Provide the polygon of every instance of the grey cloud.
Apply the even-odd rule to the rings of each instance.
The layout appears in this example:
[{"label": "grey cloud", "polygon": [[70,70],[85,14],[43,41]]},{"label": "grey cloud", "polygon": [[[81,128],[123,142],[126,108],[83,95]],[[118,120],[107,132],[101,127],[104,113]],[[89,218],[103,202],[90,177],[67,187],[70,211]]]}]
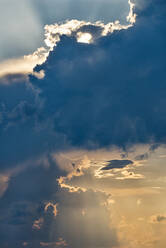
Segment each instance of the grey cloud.
[{"label": "grey cloud", "polygon": [[166,220],[166,216],[160,215],[159,214],[156,218],[157,221],[160,222]]},{"label": "grey cloud", "polygon": [[137,161],[141,160],[145,160],[148,159],[149,156],[148,153],[144,153],[144,154],[137,155],[135,158],[135,160],[139,160]]},{"label": "grey cloud", "polygon": [[46,63],[35,68],[36,71],[45,70],[45,78],[39,81],[32,77],[30,79],[33,85],[39,87],[41,90],[40,98],[45,100],[45,108],[43,114],[47,119],[51,114],[54,124],[54,131],[63,135],[68,142],[77,147],[93,148],[106,146],[115,145],[125,148],[136,143],[165,143],[166,134],[165,129],[165,95],[166,90],[164,80],[165,76],[165,63],[164,46],[165,42],[164,15],[163,10],[166,2],[162,1],[153,3],[149,2],[148,7],[140,12],[138,19],[135,25],[127,30],[123,30],[117,31],[110,35],[99,39],[97,43],[89,45],[77,43],[74,37],[68,37],[62,36],[61,40],[49,56]]},{"label": "grey cloud", "polygon": [[[41,154],[56,150],[66,149],[71,146],[89,148],[107,147],[113,145],[127,149],[128,146],[139,143],[147,143],[158,144],[165,143],[165,93],[166,89],[164,81],[165,75],[165,60],[164,49],[165,33],[164,10],[165,2],[160,0],[152,4],[150,0],[146,9],[139,10],[139,0],[136,9],[139,14],[136,24],[127,30],[121,30],[100,39],[94,44],[85,44],[77,43],[75,37],[68,37],[62,36],[60,42],[49,55],[45,63],[35,68],[36,73],[41,70],[45,70],[45,77],[40,80],[30,74],[30,82],[16,83],[8,85],[0,84],[0,123],[1,127],[0,136],[0,161],[2,169],[16,165],[30,157],[34,158]],[[90,28],[92,32],[92,27],[84,26],[85,29]],[[101,32],[97,28],[93,32]]]},{"label": "grey cloud", "polygon": [[[29,168],[11,179],[7,190],[1,199],[0,212],[1,210],[0,225],[0,246],[12,247],[17,248],[22,247],[23,242],[27,244],[27,247],[38,248],[43,244],[50,244],[50,247],[56,247],[60,237],[64,239],[68,245],[67,247],[80,247],[84,248],[99,247],[113,247],[118,244],[116,232],[113,228],[110,228],[110,212],[104,204],[107,200],[107,195],[101,192],[94,192],[90,190],[85,192],[75,192],[71,193],[66,190],[59,187],[56,180],[60,175],[65,176],[63,172],[59,171],[55,163],[46,168],[42,166]],[[51,208],[45,211],[45,207],[49,201],[53,204],[58,204],[58,214],[55,216]]]},{"label": "grey cloud", "polygon": [[95,21],[102,20],[106,22],[113,21],[117,19],[121,21],[122,23],[126,23],[126,17],[129,11],[128,0],[121,0],[117,1],[113,0],[110,1],[104,0],[102,2],[99,0],[87,1],[89,0],[81,0],[77,1],[73,0],[47,0],[49,1],[41,0],[20,1],[14,0],[1,0],[0,18],[0,22],[4,24],[0,28],[1,35],[0,46],[1,52],[0,57],[0,61],[6,59],[18,57],[27,54],[31,53],[38,47],[43,46],[43,31],[44,25],[67,20],[76,18],[74,19],[88,20]]},{"label": "grey cloud", "polygon": [[161,223],[166,221],[166,215],[158,214],[159,215],[155,215],[151,216],[150,221],[152,223]]},{"label": "grey cloud", "polygon": [[[165,65],[165,39],[166,35],[165,24],[165,1],[159,0],[149,1],[145,10],[139,7],[140,0],[136,8],[138,16],[135,26],[127,30],[117,31],[110,35],[100,39],[94,44],[89,45],[77,43],[75,37],[62,36],[58,44],[50,54],[46,62],[36,67],[35,71],[45,70],[45,78],[40,80],[31,75],[28,82],[9,84],[0,84],[0,170],[3,171],[18,166],[22,167],[23,163],[29,160],[34,161],[42,155],[49,156],[52,151],[64,150],[70,147],[91,149],[100,147],[119,146],[127,150],[128,146],[139,143],[165,144],[166,132]],[[56,180],[59,176],[63,176],[63,172],[59,170],[54,161],[49,157],[51,167],[34,166],[32,161],[26,170],[12,177],[9,182],[8,187],[1,199],[0,209],[1,213],[0,220],[0,247],[9,247],[20,248],[24,242],[30,243],[30,247],[40,248],[40,242],[55,242],[62,236],[71,248],[80,247],[80,242],[83,248],[88,247],[112,247],[118,244],[115,229],[109,230],[109,218],[107,209],[100,205],[107,197],[101,193],[90,191],[78,194],[66,192],[59,188]],[[59,203],[59,213],[55,219],[51,212],[44,213],[44,206],[45,202]],[[44,224],[40,231],[32,230],[32,226],[35,220],[39,219],[44,217]],[[88,209],[87,216],[81,215],[82,206]],[[115,166],[124,167],[126,163],[117,161]],[[118,181],[115,186],[119,185]]]},{"label": "grey cloud", "polygon": [[133,163],[133,161],[129,160],[112,160],[107,162],[109,163],[105,166],[100,169],[103,170],[110,170],[116,168],[121,168],[119,169],[126,167],[128,165],[134,164]]},{"label": "grey cloud", "polygon": [[[49,228],[48,230],[45,228],[50,226],[54,215],[53,215],[52,211],[45,212],[44,209],[47,202],[54,202],[56,199],[56,194],[59,189],[58,184],[56,180],[59,175],[66,175],[62,172],[60,172],[54,163],[50,161],[50,165],[46,169],[42,163],[40,166],[30,166],[25,170],[17,175],[12,177],[9,182],[8,188],[1,199],[0,212],[1,210],[0,225],[0,246],[12,247],[16,248],[19,247],[23,247],[20,245],[24,242],[30,243],[30,247],[40,247],[40,241],[49,241]],[[42,219],[43,218],[44,222],[41,226],[41,230],[33,227],[36,220]]]}]

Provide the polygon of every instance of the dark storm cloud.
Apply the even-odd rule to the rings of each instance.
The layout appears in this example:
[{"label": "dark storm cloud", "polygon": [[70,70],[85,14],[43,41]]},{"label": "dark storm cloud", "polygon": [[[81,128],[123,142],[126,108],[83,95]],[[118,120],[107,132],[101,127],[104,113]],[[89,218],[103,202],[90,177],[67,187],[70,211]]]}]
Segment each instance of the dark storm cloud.
[{"label": "dark storm cloud", "polygon": [[57,136],[48,120],[43,119],[43,115],[41,115],[41,111],[42,103],[38,101],[38,93],[33,88],[27,80],[20,81],[20,76],[17,82],[12,80],[19,77],[16,75],[10,76],[5,77],[6,81],[11,77],[10,84],[5,84],[4,82],[4,76],[0,81],[0,171],[8,170],[10,168],[15,167],[23,163],[28,160],[32,160],[40,155],[43,155],[48,153],[54,149],[60,149],[62,141],[60,136]]},{"label": "dark storm cloud", "polygon": [[[56,179],[61,175],[65,176],[65,173],[60,172],[55,163],[50,163],[50,167],[46,168],[41,165],[35,168],[29,168],[11,179],[7,190],[1,199],[0,212],[1,210],[0,225],[0,247],[11,247],[18,248],[23,247],[23,243],[28,243],[27,247],[36,248],[41,247],[41,244],[50,245],[50,247],[58,247],[59,238],[63,238],[67,244],[67,247],[77,248],[78,246],[83,248],[100,247],[113,247],[117,242],[116,231],[112,228],[110,228],[110,213],[106,207],[102,205],[107,201],[108,196],[101,192],[96,192],[90,191],[82,192],[82,191],[70,193],[66,190],[60,189]],[[57,204],[57,212],[56,216],[54,215],[52,205],[45,210],[45,206],[50,202],[53,204]],[[61,244],[65,244],[64,243],[61,239]]]},{"label": "dark storm cloud", "polygon": [[107,162],[109,163],[105,166],[100,169],[103,170],[110,170],[116,168],[121,168],[119,169],[126,167],[128,165],[133,164],[133,161],[129,160],[112,160]]},{"label": "dark storm cloud", "polygon": [[[22,247],[23,242],[31,242],[30,247],[40,247],[40,241],[49,241],[49,229],[47,232],[46,227],[50,225],[53,218],[53,214],[49,211],[45,212],[44,208],[47,202],[52,202],[56,201],[56,192],[59,191],[59,187],[56,179],[57,179],[59,175],[65,175],[64,173],[60,173],[57,166],[51,160],[47,169],[42,165],[34,168],[33,166],[25,170],[17,175],[12,177],[10,181],[9,186],[7,190],[1,199],[0,209],[1,213],[0,222],[0,246],[3,247],[15,247],[13,248]],[[36,226],[40,224],[41,228],[41,231],[36,228],[33,228],[35,221],[44,219],[43,227],[41,221],[36,222]]]},{"label": "dark storm cloud", "polygon": [[[77,43],[75,37],[62,36],[58,44],[50,54],[46,62],[42,65],[36,67],[35,71],[45,70],[45,77],[40,80],[30,75],[31,84],[27,82],[23,83],[4,84],[4,79],[1,79],[0,90],[1,88],[0,121],[1,128],[0,135],[0,158],[1,168],[6,168],[18,164],[24,160],[58,149],[64,149],[69,145],[88,148],[104,147],[115,145],[125,148],[129,145],[139,143],[165,143],[166,133],[166,113],[165,61],[165,1],[148,1],[146,9],[140,9],[144,2],[139,0],[136,9],[139,14],[136,24],[127,30],[119,30],[108,36],[101,38],[94,44],[85,44]],[[97,33],[101,31],[97,28],[92,31]],[[92,28],[85,25],[84,29]]]},{"label": "dark storm cloud", "polygon": [[[146,8],[141,10],[142,3],[145,3],[140,0],[136,9],[139,15],[135,26],[126,30],[117,31],[110,35],[102,38],[90,45],[78,43],[74,37],[63,36],[44,64],[36,67],[35,71],[45,70],[45,77],[40,80],[30,75],[30,82],[24,81],[22,83],[0,84],[0,172],[19,166],[22,167],[26,160],[29,167],[17,175],[13,175],[9,182],[8,188],[1,199],[0,210],[0,247],[19,248],[28,242],[27,247],[36,248],[40,247],[40,243],[44,244],[57,242],[61,236],[71,248],[80,247],[112,247],[117,245],[116,234],[112,228],[110,235],[109,224],[109,216],[106,208],[101,205],[101,199],[103,204],[107,197],[98,192],[79,192],[71,193],[63,191],[57,194],[59,187],[56,180],[59,176],[64,176],[49,156],[52,151],[63,150],[70,146],[89,148],[107,147],[111,145],[125,148],[129,145],[140,143],[154,143],[153,147],[166,142],[166,97],[165,70],[166,66],[165,55],[166,30],[165,26],[166,2],[160,0],[146,1]],[[44,212],[44,202],[58,203],[59,214],[55,217],[50,211]],[[36,160],[42,156],[48,156],[50,167],[36,166]],[[32,228],[33,223],[42,223],[40,231]],[[120,167],[126,165],[118,161],[115,165]],[[81,209],[83,205],[85,209]]]},{"label": "dark storm cloud", "polygon": [[153,5],[150,0],[148,6],[142,12],[138,10],[140,15],[135,25],[127,30],[121,30],[98,40],[97,44],[90,45],[77,43],[75,38],[62,36],[60,41],[55,49],[50,54],[46,62],[42,65],[36,67],[36,71],[45,70],[45,77],[42,81],[31,77],[31,83],[41,89],[40,97],[45,100],[45,118],[51,116],[54,121],[54,131],[61,134],[73,145],[78,147],[82,146],[87,148],[114,145],[125,147],[130,144],[143,143],[165,143],[166,133],[165,127],[166,123],[166,112],[165,108],[166,100],[165,96],[166,92],[165,81],[165,32],[165,19],[164,15],[165,1],[153,1]]}]

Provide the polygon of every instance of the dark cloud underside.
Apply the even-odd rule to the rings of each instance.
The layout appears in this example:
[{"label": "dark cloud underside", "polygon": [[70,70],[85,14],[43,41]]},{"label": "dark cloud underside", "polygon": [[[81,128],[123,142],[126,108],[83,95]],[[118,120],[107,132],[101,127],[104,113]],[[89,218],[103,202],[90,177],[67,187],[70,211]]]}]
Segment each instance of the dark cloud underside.
[{"label": "dark cloud underside", "polygon": [[158,3],[152,4],[151,8],[148,7],[141,13],[135,26],[126,30],[117,31],[110,35],[98,40],[97,44],[92,45],[80,44],[76,42],[75,38],[71,38],[63,36],[57,47],[50,54],[47,60],[43,65],[36,67],[36,71],[44,70],[46,77],[42,80],[38,80],[31,78],[33,84],[41,89],[40,97],[45,100],[44,118],[52,117],[54,124],[54,128],[55,132],[63,134],[71,145],[89,147],[115,145],[124,147],[129,144],[154,142],[165,143],[166,134],[165,129],[166,120],[165,116],[165,96],[166,92],[165,81],[165,29],[163,8],[165,7],[165,2],[161,1]]},{"label": "dark cloud underside", "polygon": [[[121,30],[100,39],[94,44],[89,45],[76,42],[75,38],[63,36],[57,46],[50,54],[46,62],[42,65],[36,67],[35,71],[45,70],[45,77],[41,80],[30,75],[31,86],[27,83],[0,84],[2,95],[0,107],[1,111],[0,117],[1,133],[0,145],[1,149],[0,165],[5,168],[11,164],[18,164],[23,160],[57,149],[65,149],[69,146],[92,148],[116,145],[124,148],[130,145],[140,143],[165,143],[166,134],[165,127],[166,122],[165,97],[166,90],[165,83],[165,24],[164,20],[165,2],[160,0],[149,4],[146,8],[142,10],[136,8],[139,14],[136,24],[127,30]],[[5,156],[9,152],[11,156]],[[9,96],[9,92],[14,93]]]},{"label": "dark cloud underside", "polygon": [[133,161],[129,160],[112,160],[107,162],[109,163],[105,166],[100,169],[103,170],[110,170],[116,168],[123,168],[127,166],[128,165],[133,164]]}]

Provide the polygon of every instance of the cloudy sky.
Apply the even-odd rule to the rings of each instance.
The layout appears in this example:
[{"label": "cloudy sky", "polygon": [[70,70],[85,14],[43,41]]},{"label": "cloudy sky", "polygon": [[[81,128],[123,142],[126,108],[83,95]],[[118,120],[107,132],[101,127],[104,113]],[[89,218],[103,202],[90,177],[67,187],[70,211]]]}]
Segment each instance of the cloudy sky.
[{"label": "cloudy sky", "polygon": [[166,60],[166,29],[165,25],[166,7],[166,0],[60,0],[0,0],[0,128],[0,248],[135,248],[165,248],[166,242],[165,230],[166,226],[166,84],[165,78]]}]

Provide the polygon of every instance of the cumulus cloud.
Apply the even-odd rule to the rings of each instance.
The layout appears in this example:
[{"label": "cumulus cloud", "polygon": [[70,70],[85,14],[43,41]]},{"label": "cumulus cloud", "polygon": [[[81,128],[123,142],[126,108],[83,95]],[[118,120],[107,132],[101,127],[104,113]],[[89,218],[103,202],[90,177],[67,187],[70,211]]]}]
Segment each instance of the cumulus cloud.
[{"label": "cumulus cloud", "polygon": [[[45,44],[46,46],[38,48],[33,54],[26,55],[19,58],[8,59],[1,62],[0,67],[0,78],[5,76],[9,74],[11,75],[16,74],[28,74],[30,73],[40,79],[44,75],[43,71],[39,72],[32,71],[36,64],[42,64],[46,60],[50,50],[52,50],[60,40],[60,38],[63,34],[69,36],[75,36],[78,42],[87,43],[91,43],[95,41],[98,37],[104,36],[116,30],[127,29],[135,23],[136,19],[136,15],[134,12],[134,4],[129,0],[128,3],[130,8],[129,13],[125,20],[129,21],[125,24],[121,24],[118,20],[106,23],[99,21],[94,22],[86,21],[82,21],[74,19],[70,20],[60,23],[60,22],[53,24],[49,25],[45,25],[44,29],[45,31],[44,36],[45,34]],[[1,79],[1,83],[5,82],[7,81]],[[25,8],[23,1],[23,7]]]},{"label": "cumulus cloud", "polygon": [[[130,11],[128,16],[125,18],[129,21],[128,22],[127,24],[122,24],[117,20],[113,22],[109,22],[106,24],[100,21],[93,22],[81,21],[74,19],[67,21],[64,23],[57,23],[50,25],[46,25],[45,28],[45,42],[47,46],[51,48],[55,47],[58,42],[60,41],[60,36],[65,35],[71,37],[76,37],[77,41],[79,42],[86,43],[91,43],[96,42],[94,41],[102,36],[105,36],[117,30],[126,29],[130,27],[135,23],[136,19],[136,15],[134,12],[134,4],[129,1]],[[87,41],[86,39],[80,39],[81,33],[82,35],[84,34],[92,36],[90,37],[92,38]]]},{"label": "cumulus cloud", "polygon": [[7,175],[2,175],[4,174],[1,175],[0,173],[0,197],[3,195],[6,190],[8,186],[9,176]]},{"label": "cumulus cloud", "polygon": [[135,173],[131,171],[130,171],[125,170],[121,172],[121,176],[117,176],[116,179],[118,180],[122,180],[135,179],[133,180],[138,179],[143,179],[145,176],[141,174]]},{"label": "cumulus cloud", "polygon": [[[0,241],[1,246],[7,243],[9,247],[20,247],[20,244],[27,244],[36,248],[46,244],[56,245],[60,237],[72,248],[83,247],[111,247],[118,246],[116,232],[110,224],[110,213],[105,204],[109,196],[103,192],[90,190],[86,188],[67,185],[67,181],[84,174],[82,169],[73,164],[73,170],[71,174],[58,166],[56,158],[51,154],[74,149],[90,149],[114,147],[121,147],[126,151],[128,147],[140,143],[151,143],[153,148],[160,144],[165,144],[166,132],[165,127],[166,123],[165,96],[166,91],[165,82],[165,1],[161,0],[148,1],[138,0],[135,5],[131,4],[131,11],[128,17],[131,23],[122,27],[118,22],[111,24],[75,22],[77,28],[73,28],[73,21],[46,27],[46,42],[49,47],[46,51],[49,55],[44,58],[44,63],[36,66],[33,72],[28,78],[20,75],[17,70],[12,69],[15,75],[7,75],[8,71],[2,73],[0,80],[0,165],[0,171],[4,173],[12,168],[27,166],[18,174],[13,174],[9,180],[0,177],[2,188],[0,227]],[[132,164],[132,160],[111,160],[104,171],[110,169],[121,170],[113,176],[116,181],[126,181],[126,179],[143,179],[144,175],[128,169],[127,166]],[[88,33],[93,37],[86,42],[87,37],[79,36]],[[138,14],[136,23],[133,13]],[[27,74],[30,69],[20,71]],[[67,26],[72,23],[72,28]]]},{"label": "cumulus cloud", "polygon": [[44,209],[47,213],[47,211],[52,211],[55,217],[57,216],[58,212],[57,208],[57,204],[54,204],[50,202],[48,203],[47,203]]},{"label": "cumulus cloud", "polygon": [[[119,146],[126,149],[129,145],[140,143],[151,143],[155,146],[165,142],[165,97],[164,70],[165,66],[164,45],[165,34],[164,23],[164,1],[152,3],[139,0],[135,3],[135,7],[131,4],[131,13],[137,13],[137,22],[126,29],[115,23],[116,30],[107,32],[107,25],[100,23],[96,24],[76,21],[46,27],[46,39],[56,39],[51,42],[49,57],[45,57],[47,50],[40,51],[32,57],[46,60],[43,64],[35,67],[33,74],[29,76],[29,81],[20,74],[11,75],[0,79],[0,94],[1,98],[0,109],[0,119],[1,137],[0,141],[1,151],[0,161],[2,170],[18,165],[25,160],[37,157],[42,154],[46,154],[55,150],[66,150],[72,147],[96,148],[100,147]],[[90,44],[76,42],[78,32],[91,33],[95,42]],[[101,36],[104,29],[105,35]],[[13,79],[15,83],[10,84]],[[109,28],[114,25],[109,24]]]},{"label": "cumulus cloud", "polygon": [[0,84],[4,83],[4,84],[21,81],[18,77],[15,79],[16,76],[19,75],[21,76],[30,74],[30,73],[39,78],[39,79],[45,76],[43,71],[36,73],[37,72],[33,72],[33,68],[38,64],[42,64],[45,61],[48,54],[48,49],[42,47],[32,54],[24,56],[19,58],[11,59],[6,60],[0,63]]},{"label": "cumulus cloud", "polygon": [[45,219],[41,218],[39,219],[34,221],[32,228],[36,230],[40,230],[42,227],[44,220]]},{"label": "cumulus cloud", "polygon": [[[113,247],[117,242],[116,232],[111,225],[110,214],[106,206],[102,206],[107,200],[109,196],[102,192],[89,190],[85,192],[82,191],[70,193],[67,189],[60,189],[56,179],[61,175],[63,175],[63,171],[58,171],[56,164],[50,164],[49,167],[40,166],[28,168],[14,177],[10,180],[8,189],[1,199],[1,204],[0,208],[1,212],[0,233],[0,245],[7,244],[7,246],[20,247],[22,243],[26,243],[27,246],[34,247],[46,246],[53,247],[64,247],[67,242],[68,247],[95,247],[101,246],[108,247]],[[86,209],[86,214],[82,214],[83,209]],[[58,214],[57,211],[57,201],[58,203]]]},{"label": "cumulus cloud", "polygon": [[138,20],[134,26],[127,29],[116,30],[111,34],[97,40],[92,44],[86,44],[78,43],[74,35],[70,37],[68,34],[60,36],[60,40],[43,65],[36,67],[34,71],[44,70],[45,74],[45,78],[41,80],[37,80],[32,77],[30,79],[34,87],[38,87],[41,91],[39,95],[45,102],[43,115],[48,119],[50,114],[53,120],[54,131],[61,134],[69,143],[75,146],[94,147],[99,147],[113,145],[124,147],[131,144],[142,143],[165,143],[165,110],[163,107],[165,103],[164,72],[164,29],[162,28],[164,24],[164,18],[162,14],[158,17],[160,9],[158,6],[165,5],[161,0],[160,3],[151,4],[150,13],[149,6],[139,12]]},{"label": "cumulus cloud", "polygon": [[56,242],[40,242],[41,247],[51,247],[56,248],[60,247],[60,248],[68,246],[67,245],[67,244],[65,240],[62,239],[64,238],[58,238],[60,239]]}]

